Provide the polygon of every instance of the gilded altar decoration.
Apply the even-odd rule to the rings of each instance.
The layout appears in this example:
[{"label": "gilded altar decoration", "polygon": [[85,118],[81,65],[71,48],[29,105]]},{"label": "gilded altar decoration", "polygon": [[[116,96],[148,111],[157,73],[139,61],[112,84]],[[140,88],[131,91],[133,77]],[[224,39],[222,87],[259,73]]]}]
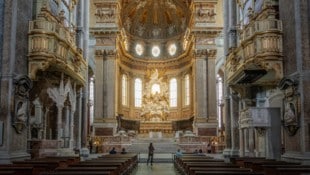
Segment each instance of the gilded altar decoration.
[{"label": "gilded altar decoration", "polygon": [[147,121],[166,121],[169,111],[168,91],[168,87],[167,82],[163,81],[163,77],[159,75],[159,73],[157,69],[152,70],[147,72],[147,78],[150,80],[146,83],[145,88],[143,92],[142,107],[141,114],[142,120]]}]

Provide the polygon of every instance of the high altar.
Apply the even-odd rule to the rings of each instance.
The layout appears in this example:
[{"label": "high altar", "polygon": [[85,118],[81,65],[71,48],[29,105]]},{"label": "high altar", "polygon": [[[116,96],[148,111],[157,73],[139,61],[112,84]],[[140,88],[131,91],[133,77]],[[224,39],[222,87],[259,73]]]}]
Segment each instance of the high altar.
[{"label": "high altar", "polygon": [[150,132],[159,132],[170,133],[172,130],[171,122],[168,117],[169,109],[168,82],[164,80],[163,76],[159,73],[157,69],[148,70],[146,76],[147,74],[147,81],[143,92],[142,101],[141,116],[140,114],[141,120],[140,131],[141,133]]}]

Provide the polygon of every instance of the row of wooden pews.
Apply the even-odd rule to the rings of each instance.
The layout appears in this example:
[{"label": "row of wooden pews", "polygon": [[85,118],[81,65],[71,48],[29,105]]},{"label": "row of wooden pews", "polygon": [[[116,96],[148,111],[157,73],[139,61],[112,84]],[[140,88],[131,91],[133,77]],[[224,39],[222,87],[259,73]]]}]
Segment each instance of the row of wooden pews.
[{"label": "row of wooden pews", "polygon": [[239,175],[263,175],[263,173],[259,173],[253,172],[252,168],[245,168],[235,164],[229,163],[225,163],[224,160],[216,159],[206,156],[191,154],[192,155],[187,154],[180,157],[175,157],[174,162],[175,167],[180,174],[187,175],[234,175],[238,174]]},{"label": "row of wooden pews", "polygon": [[13,161],[12,164],[4,164],[0,165],[0,174],[23,175],[38,175],[43,172],[47,172],[55,170],[58,167],[62,167],[66,166],[71,163],[73,163],[79,161],[79,157],[45,157],[47,158],[33,159],[28,159],[21,161]]},{"label": "row of wooden pews", "polygon": [[138,163],[138,158],[137,154],[116,154],[114,155],[110,155],[102,156],[98,158],[84,161],[80,161],[79,157],[49,157],[37,159],[32,159],[21,161],[14,161],[10,164],[0,165],[0,175],[63,175],[98,175],[126,175],[131,173],[136,167]]},{"label": "row of wooden pews", "polygon": [[240,167],[250,168],[254,171],[256,172],[263,173],[266,175],[299,175],[310,174],[310,165],[302,165],[299,163],[288,162],[284,161],[280,161],[272,159],[259,158],[247,157],[244,157],[240,158],[231,158],[231,162],[235,164],[242,166]]}]

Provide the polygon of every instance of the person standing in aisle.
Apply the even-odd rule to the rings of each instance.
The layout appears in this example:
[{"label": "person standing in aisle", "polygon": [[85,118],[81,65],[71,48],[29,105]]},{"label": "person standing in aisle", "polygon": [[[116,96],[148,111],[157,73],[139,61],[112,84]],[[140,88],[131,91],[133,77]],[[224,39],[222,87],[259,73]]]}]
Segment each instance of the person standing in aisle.
[{"label": "person standing in aisle", "polygon": [[147,166],[150,161],[151,165],[152,167],[153,160],[154,150],[155,150],[152,143],[151,142],[148,148],[148,153]]}]

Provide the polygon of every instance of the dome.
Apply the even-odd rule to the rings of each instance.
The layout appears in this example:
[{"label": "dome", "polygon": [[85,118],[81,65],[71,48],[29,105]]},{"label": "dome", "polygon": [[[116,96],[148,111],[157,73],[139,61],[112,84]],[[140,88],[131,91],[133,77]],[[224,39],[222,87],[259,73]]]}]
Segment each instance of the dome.
[{"label": "dome", "polygon": [[179,0],[132,0],[124,2],[123,1],[121,19],[124,28],[127,33],[133,36],[138,37],[145,39],[166,39],[180,35],[185,33],[187,27],[190,19],[190,13],[189,6],[187,1]]},{"label": "dome", "polygon": [[188,33],[188,29],[191,19],[190,0],[122,0],[121,7],[120,22],[122,29],[122,35],[126,44],[126,51],[128,53],[136,58],[147,59],[166,59],[175,58],[182,54],[185,50],[183,46],[186,41],[186,33]]}]

